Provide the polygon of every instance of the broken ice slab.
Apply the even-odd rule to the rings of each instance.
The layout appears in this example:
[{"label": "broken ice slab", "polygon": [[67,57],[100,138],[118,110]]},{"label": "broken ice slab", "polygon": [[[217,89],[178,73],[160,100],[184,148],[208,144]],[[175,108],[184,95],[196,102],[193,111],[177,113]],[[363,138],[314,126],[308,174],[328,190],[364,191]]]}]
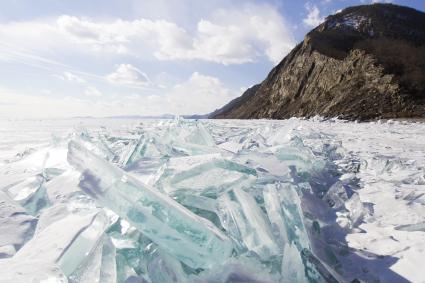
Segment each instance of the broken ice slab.
[{"label": "broken ice slab", "polygon": [[242,189],[238,188],[222,195],[218,200],[218,211],[217,211],[223,227],[233,236],[235,240],[240,241],[245,245],[248,250],[254,252],[263,260],[267,260],[273,255],[277,255],[282,253],[281,248],[279,248],[275,241],[269,222],[253,197]]},{"label": "broken ice slab", "polygon": [[276,189],[275,185],[269,184],[264,187],[263,191],[264,205],[267,212],[268,217],[271,223],[272,231],[275,236],[275,238],[279,240],[279,244],[283,247],[287,243],[289,243],[288,236],[289,238],[288,232],[286,227],[287,223],[285,223],[285,218],[283,214],[284,213],[281,204],[280,198],[277,190]]},{"label": "broken ice slab", "polygon": [[107,217],[101,211],[87,215],[71,214],[62,219],[52,223],[38,233],[19,250],[14,256],[14,260],[25,262],[26,261],[42,261],[49,264],[53,264],[59,266],[64,274],[68,277],[75,270],[86,257],[91,256],[91,254],[109,223]]},{"label": "broken ice slab", "polygon": [[115,283],[117,279],[116,270],[116,263],[115,256],[116,258],[115,248],[108,236],[103,236],[91,253],[91,255],[87,257],[81,262],[79,266],[72,274],[68,276],[70,283],[91,283],[95,282],[104,283]]},{"label": "broken ice slab", "polygon": [[180,262],[174,258],[159,250],[158,250],[148,264],[147,268],[149,277],[152,283],[173,283],[186,282],[188,281],[186,273],[184,271]]},{"label": "broken ice slab", "polygon": [[282,279],[281,277],[280,283],[290,283],[294,282],[301,283],[305,283],[309,282],[305,275],[305,267],[302,260],[300,252],[294,244],[285,243],[282,264],[281,273]]},{"label": "broken ice slab", "polygon": [[219,283],[223,282],[230,283],[272,283],[279,282],[280,274],[271,273],[269,268],[268,268],[257,259],[252,257],[240,256],[236,258],[232,257],[218,265],[197,275],[197,276],[190,275],[188,280],[183,282],[196,283]]},{"label": "broken ice slab", "polygon": [[40,260],[16,260],[12,258],[10,259],[6,259],[0,260],[0,283],[20,282],[31,283],[47,282],[62,283],[68,283],[68,279],[63,273],[57,265],[53,264],[49,264]]},{"label": "broken ice slab", "polygon": [[396,230],[403,231],[413,232],[418,231],[425,232],[425,222],[420,222],[422,223],[413,224],[399,225],[395,227]]},{"label": "broken ice slab", "polygon": [[274,232],[279,234],[282,243],[294,243],[300,252],[305,248],[310,249],[310,244],[307,232],[304,225],[303,218],[303,213],[301,207],[301,201],[293,185],[287,184],[274,183],[274,184],[267,184],[263,191],[265,206],[268,215],[274,229]]},{"label": "broken ice slab", "polygon": [[216,212],[217,208],[217,201],[214,199],[207,197],[193,195],[187,194],[178,194],[180,195],[174,197],[175,200],[181,204],[187,207],[190,207],[208,211],[212,212]]},{"label": "broken ice slab", "polygon": [[242,151],[232,160],[234,161],[256,169],[259,175],[266,175],[266,174],[270,175],[279,176],[280,179],[284,176],[289,176],[290,170],[287,163],[283,162],[276,157],[273,153],[269,152],[260,152]]},{"label": "broken ice slab", "polygon": [[339,181],[338,181],[330,187],[328,191],[326,193],[323,198],[323,200],[327,202],[330,207],[337,210],[341,208],[344,208],[345,204],[345,203],[353,193],[352,191],[345,187],[343,183]]},{"label": "broken ice slab", "polygon": [[129,165],[138,160],[142,158],[159,158],[173,155],[172,154],[172,148],[167,144],[159,137],[151,133],[141,135],[139,139],[135,145],[133,150],[125,164],[125,165]]},{"label": "broken ice slab", "polygon": [[72,198],[79,194],[82,194],[78,186],[80,175],[81,174],[73,169],[65,172],[59,176],[48,182],[44,184],[49,200],[52,205],[59,203],[69,202],[71,198]]},{"label": "broken ice slab", "polygon": [[311,149],[304,145],[303,141],[298,137],[293,137],[290,142],[269,148],[273,152],[277,158],[288,166],[293,166],[299,171],[323,170],[325,164],[324,160],[314,154]]},{"label": "broken ice slab", "polygon": [[108,236],[103,243],[102,255],[100,275],[100,278],[99,282],[102,283],[115,283],[117,278],[116,269],[116,250],[110,238]]},{"label": "broken ice slab", "polygon": [[194,214],[167,196],[143,184],[120,169],[112,165],[89,151],[79,143],[72,140],[69,144],[68,160],[70,164],[74,166],[83,173],[80,188],[102,205],[109,208],[122,217],[126,219],[135,227],[165,250],[192,268],[207,267],[221,260],[230,256],[233,248],[230,240],[210,222]]},{"label": "broken ice slab", "polygon": [[70,283],[84,283],[99,282],[100,272],[102,260],[103,240],[99,240],[97,244],[93,249],[90,256],[85,258],[73,272],[68,277]]},{"label": "broken ice slab", "polygon": [[346,209],[349,211],[349,215],[350,227],[352,229],[358,227],[365,218],[369,215],[373,214],[373,209],[371,204],[365,203],[362,202],[358,193],[354,193],[350,198],[345,204]]},{"label": "broken ice slab", "polygon": [[104,139],[104,137],[100,135],[94,136],[90,135],[87,130],[84,127],[80,126],[82,127],[77,127],[75,130],[74,137],[77,137],[82,144],[87,148],[94,152],[98,155],[104,158],[109,161],[110,161],[114,160],[115,156],[115,155],[112,151],[108,146]]},{"label": "broken ice slab", "polygon": [[26,209],[28,213],[32,215],[36,215],[41,209],[49,205],[49,200],[46,191],[44,187],[45,178],[41,175],[35,175],[18,184],[7,189],[6,191],[10,197],[21,205]]},{"label": "broken ice slab", "polygon": [[4,193],[0,190],[0,258],[9,257],[13,255],[18,250],[33,236],[37,223],[37,219],[30,215],[20,206],[12,200]]},{"label": "broken ice slab", "polygon": [[213,138],[201,122],[197,122],[196,124],[195,122],[195,129],[191,132],[189,136],[186,137],[186,141],[190,143],[213,147],[216,145],[214,140]]},{"label": "broken ice slab", "polygon": [[219,154],[207,154],[201,155],[171,158],[164,167],[163,174],[159,177],[158,186],[169,194],[178,191],[187,191],[191,194],[201,194],[210,191],[218,193],[249,179],[254,180],[257,174],[255,170],[224,158]]},{"label": "broken ice slab", "polygon": [[148,185],[152,185],[156,182],[159,177],[161,173],[159,170],[164,164],[167,160],[164,158],[142,158],[124,167],[123,169],[139,180]]}]

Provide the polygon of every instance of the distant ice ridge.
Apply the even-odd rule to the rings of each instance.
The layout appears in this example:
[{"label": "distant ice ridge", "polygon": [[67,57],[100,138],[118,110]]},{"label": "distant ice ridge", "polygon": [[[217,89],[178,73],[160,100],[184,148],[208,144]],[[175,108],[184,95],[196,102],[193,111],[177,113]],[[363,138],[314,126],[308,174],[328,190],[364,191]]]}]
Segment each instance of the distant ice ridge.
[{"label": "distant ice ridge", "polygon": [[[0,224],[0,282],[292,282],[420,282],[424,276],[419,260],[425,255],[425,187],[424,124],[391,121],[374,123],[350,123],[336,119],[326,120],[317,117],[309,120],[261,121],[111,120],[70,120],[37,122],[37,126],[55,129],[54,136],[47,132],[40,139],[42,143],[13,143],[10,138],[0,142]],[[34,124],[3,125],[18,137],[17,128],[30,135]]]}]

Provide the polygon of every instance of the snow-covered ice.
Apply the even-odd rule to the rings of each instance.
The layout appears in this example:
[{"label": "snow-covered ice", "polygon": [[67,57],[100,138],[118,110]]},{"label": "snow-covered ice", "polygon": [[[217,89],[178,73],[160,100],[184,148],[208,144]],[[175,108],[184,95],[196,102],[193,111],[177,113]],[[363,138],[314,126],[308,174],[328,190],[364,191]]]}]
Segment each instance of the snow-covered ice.
[{"label": "snow-covered ice", "polygon": [[425,273],[422,262],[425,255],[425,124],[420,122],[386,121],[359,123],[333,119],[293,119],[279,121],[255,120],[181,120],[80,119],[0,121],[0,282],[312,282],[425,282]]}]

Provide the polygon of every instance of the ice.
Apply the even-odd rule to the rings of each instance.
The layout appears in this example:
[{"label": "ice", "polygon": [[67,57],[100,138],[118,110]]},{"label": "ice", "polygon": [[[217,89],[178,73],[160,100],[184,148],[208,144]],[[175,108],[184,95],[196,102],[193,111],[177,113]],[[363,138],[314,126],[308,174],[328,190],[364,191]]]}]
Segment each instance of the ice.
[{"label": "ice", "polygon": [[13,256],[17,250],[21,248],[33,236],[37,223],[37,219],[26,213],[25,209],[14,202],[4,193],[0,190],[0,258]]},{"label": "ice", "polygon": [[226,190],[229,186],[236,185],[248,179],[253,179],[257,175],[255,170],[223,158],[220,154],[209,154],[205,155],[200,155],[185,157],[171,158],[163,170],[163,174],[159,177],[158,186],[168,193],[172,193],[176,191],[189,191],[190,194],[197,194],[208,193],[208,191],[216,191],[220,192]]},{"label": "ice", "polygon": [[101,213],[94,213],[94,214],[83,216],[72,214],[64,218],[54,222],[38,233],[21,249],[15,255],[13,259],[19,261],[40,261],[57,264],[65,275],[70,275],[87,256],[90,253],[94,250],[108,223],[106,216]]},{"label": "ice", "polygon": [[156,256],[150,261],[147,268],[149,277],[153,282],[174,283],[187,282],[187,276],[184,271],[180,262],[170,256],[165,254],[160,251],[158,251]]},{"label": "ice", "polygon": [[353,123],[336,119],[311,118],[279,121],[255,120],[183,120],[70,119],[31,121],[0,121],[0,282],[190,282],[421,282],[423,275],[421,260],[425,255],[425,173],[424,123],[407,122]]},{"label": "ice", "polygon": [[335,208],[333,209],[338,209],[343,207],[345,206],[345,202],[349,199],[349,193],[342,183],[343,182],[337,182],[331,186],[325,195],[323,199],[327,202],[329,206]]},{"label": "ice", "polygon": [[219,200],[219,214],[223,227],[229,231],[234,237],[240,239],[249,251],[255,252],[261,259],[266,260],[272,256],[281,253],[275,241],[269,222],[252,196],[244,191],[243,189],[237,188],[221,196]]},{"label": "ice", "polygon": [[38,211],[47,206],[48,206],[50,202],[46,194],[46,191],[44,186],[45,178],[41,175],[36,175],[25,180],[14,186],[10,187],[6,190],[9,196],[15,201],[22,205],[26,209],[28,213],[32,215],[37,215]]},{"label": "ice", "polygon": [[103,245],[102,254],[99,282],[104,283],[115,283],[117,278],[116,271],[116,251],[115,247],[109,237],[107,237],[104,241]]},{"label": "ice", "polygon": [[195,268],[208,266],[220,259],[227,258],[232,250],[232,242],[210,222],[197,216],[165,195],[146,186],[119,169],[111,165],[87,150],[79,143],[71,141],[69,145],[69,153],[68,158],[69,162],[83,173],[83,178],[80,184],[81,189],[101,204],[109,208],[128,221],[156,243],[188,265]]},{"label": "ice", "polygon": [[280,246],[290,243],[288,237],[289,237],[286,226],[287,224],[284,216],[284,212],[282,208],[279,195],[275,185],[270,184],[265,187],[263,192],[265,205],[268,217],[271,223],[273,233],[279,241]]},{"label": "ice", "polygon": [[83,283],[93,283],[97,282],[102,283],[115,283],[117,278],[116,273],[116,263],[115,259],[116,255],[115,248],[108,236],[105,236],[99,240],[98,243],[91,253],[90,256],[86,257],[76,270],[68,277],[70,282]]},{"label": "ice", "polygon": [[1,274],[0,281],[2,283],[18,282],[33,283],[46,282],[63,283],[67,283],[69,282],[66,276],[63,274],[58,266],[53,264],[48,264],[44,262],[22,261],[16,261],[12,259],[6,259],[1,261],[0,262],[0,270]]},{"label": "ice", "polygon": [[290,244],[286,243],[284,247],[284,251],[282,265],[282,271],[281,269],[282,276],[281,283],[290,283],[294,282],[301,283],[307,283],[308,281],[305,275],[305,267],[302,261],[302,259],[299,251],[294,244]]}]

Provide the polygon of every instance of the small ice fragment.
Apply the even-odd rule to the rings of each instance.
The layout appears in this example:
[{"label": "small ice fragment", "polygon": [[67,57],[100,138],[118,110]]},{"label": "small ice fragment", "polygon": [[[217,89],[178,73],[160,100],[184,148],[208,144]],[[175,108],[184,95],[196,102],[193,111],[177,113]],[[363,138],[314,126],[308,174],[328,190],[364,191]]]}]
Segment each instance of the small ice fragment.
[{"label": "small ice fragment", "polygon": [[349,198],[347,191],[342,182],[338,181],[330,187],[323,198],[328,204],[331,208],[337,209],[344,208],[345,203]]}]

